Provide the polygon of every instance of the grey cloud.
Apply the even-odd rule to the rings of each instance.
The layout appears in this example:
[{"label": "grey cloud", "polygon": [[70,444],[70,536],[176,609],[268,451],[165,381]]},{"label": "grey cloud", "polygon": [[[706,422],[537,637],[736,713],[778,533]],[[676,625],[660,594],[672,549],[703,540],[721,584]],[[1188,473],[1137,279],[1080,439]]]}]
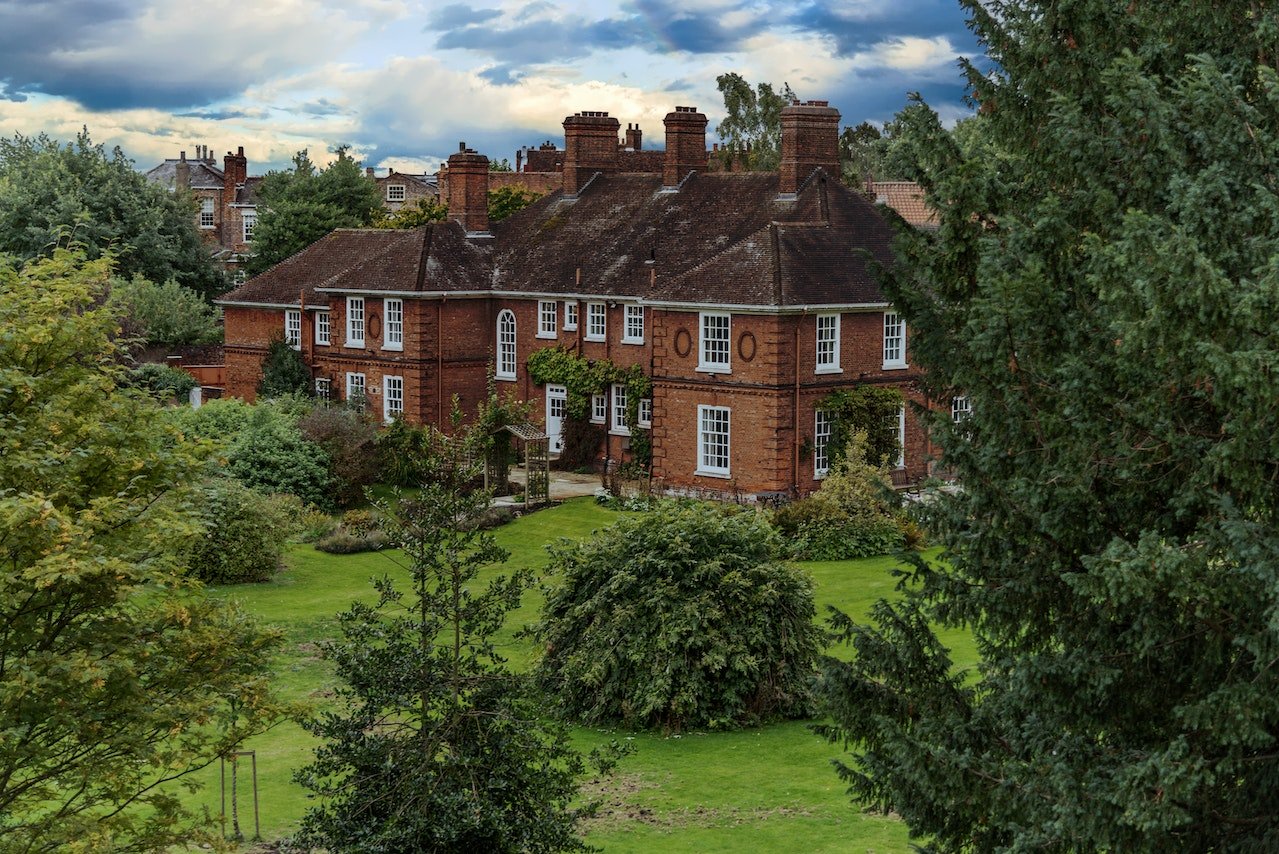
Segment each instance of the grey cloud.
[{"label": "grey cloud", "polygon": [[482,23],[496,17],[500,16],[500,11],[489,8],[476,8],[461,4],[450,4],[435,11],[428,20],[427,30],[449,30]]}]

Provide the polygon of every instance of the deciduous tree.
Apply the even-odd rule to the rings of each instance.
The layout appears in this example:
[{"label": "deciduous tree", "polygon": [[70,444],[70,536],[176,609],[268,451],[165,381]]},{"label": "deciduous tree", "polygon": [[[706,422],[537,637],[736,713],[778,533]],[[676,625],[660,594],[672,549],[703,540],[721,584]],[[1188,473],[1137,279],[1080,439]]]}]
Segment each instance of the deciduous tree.
[{"label": "deciduous tree", "polygon": [[729,72],[717,77],[717,86],[723,98],[726,115],[716,128],[729,157],[738,156],[745,158],[748,169],[761,171],[776,170],[780,159],[781,111],[796,95],[785,82],[780,92],[775,91],[771,83],[761,83],[755,89],[739,74]]},{"label": "deciduous tree", "polygon": [[268,726],[276,710],[266,683],[272,638],[233,605],[207,598],[183,579],[181,555],[200,527],[185,487],[202,469],[202,460],[143,391],[123,389],[114,315],[100,304],[110,272],[109,257],[86,263],[82,254],[61,249],[23,266],[0,262],[0,852],[99,850],[150,852],[197,839],[198,820],[182,808],[175,782]]},{"label": "deciduous tree", "polygon": [[[983,110],[983,153],[967,157],[926,108],[903,113],[941,229],[905,235],[886,290],[913,328],[912,355],[934,400],[968,395],[972,417],[954,424],[945,410],[927,417],[932,434],[964,489],[933,504],[932,523],[947,547],[942,565],[915,564],[904,602],[877,605],[874,626],[840,622],[858,652],[854,662],[829,665],[825,692],[834,730],[862,751],[842,772],[860,801],[896,811],[941,850],[1270,850],[1279,845],[1279,412],[1279,24],[1274,4],[962,1],[997,67],[989,74],[968,68],[973,95]],[[981,656],[977,674],[956,673],[932,623],[972,630]]]},{"label": "deciduous tree", "polygon": [[138,274],[155,283],[173,279],[207,298],[221,293],[227,283],[198,237],[193,200],[147,181],[117,147],[109,152],[93,142],[85,129],[71,142],[63,143],[44,134],[0,139],[0,251],[26,260],[47,254],[71,236],[91,259],[111,253],[117,274],[127,280]]},{"label": "deciduous tree", "polygon": [[336,149],[337,158],[325,168],[317,170],[305,149],[295,154],[293,170],[269,172],[258,187],[257,195],[262,211],[255,227],[249,271],[256,274],[295,254],[335,229],[369,226],[381,205],[381,196],[377,184],[364,175],[359,162],[350,156],[345,146]]}]

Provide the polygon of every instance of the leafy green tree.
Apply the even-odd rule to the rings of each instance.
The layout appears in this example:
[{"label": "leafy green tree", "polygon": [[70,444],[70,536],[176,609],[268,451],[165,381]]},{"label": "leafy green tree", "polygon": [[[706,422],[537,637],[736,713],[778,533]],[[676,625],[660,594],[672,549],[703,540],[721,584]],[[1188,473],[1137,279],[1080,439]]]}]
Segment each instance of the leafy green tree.
[{"label": "leafy green tree", "polygon": [[474,584],[481,567],[507,558],[490,535],[467,524],[485,511],[489,496],[481,491],[465,497],[448,483],[431,483],[416,497],[387,508],[387,531],[407,556],[411,588],[401,591],[387,577],[374,582],[380,596],[375,604],[356,603],[340,616],[342,638],[323,646],[341,681],[342,709],[324,713],[304,726],[323,740],[314,763],[298,772],[297,780],[321,799],[303,818],[300,843],[339,852],[548,852],[589,850],[576,834],[575,822],[590,809],[572,806],[584,760],[568,746],[565,730],[543,721],[519,677],[507,671],[492,639],[533,579],[525,569],[494,580],[483,590]]},{"label": "leafy green tree", "polygon": [[128,281],[138,274],[153,282],[175,281],[207,298],[221,293],[228,284],[201,243],[195,223],[195,207],[191,197],[148,182],[117,147],[108,153],[100,144],[94,145],[85,129],[66,145],[44,134],[0,139],[0,251],[26,260],[45,255],[71,237],[93,259],[111,253],[117,274]]},{"label": "leafy green tree", "polygon": [[306,363],[301,354],[281,338],[273,338],[262,363],[262,375],[257,391],[259,396],[267,399],[289,395],[308,397],[314,395],[314,382],[310,368]]},{"label": "leafy green tree", "polygon": [[509,186],[499,188],[488,193],[488,215],[490,222],[498,222],[521,210],[540,198],[540,194],[519,187]]},{"label": "leafy green tree", "polygon": [[181,555],[200,527],[185,486],[203,470],[202,455],[167,423],[164,413],[145,393],[120,387],[123,373],[113,313],[101,305],[110,272],[110,258],[86,261],[81,253],[58,249],[21,267],[8,260],[0,268],[0,851],[155,851],[203,839],[197,818],[182,808],[175,782],[267,727],[278,709],[267,690],[273,638],[233,605],[207,597],[184,580]]},{"label": "leafy green tree", "polygon": [[248,265],[250,274],[256,274],[295,254],[335,229],[370,226],[381,206],[381,196],[376,184],[362,173],[360,162],[350,157],[348,149],[344,145],[336,150],[337,158],[327,167],[317,170],[304,149],[295,154],[293,170],[269,172],[258,187],[257,194],[262,211],[254,228],[253,256]]},{"label": "leafy green tree", "polygon": [[809,684],[822,642],[814,617],[812,581],[805,573],[780,561],[778,539],[762,516],[736,508],[700,503],[665,502],[641,517],[626,519],[585,541],[551,546],[551,570],[564,581],[548,595],[536,635],[547,645],[535,675],[542,688],[557,698],[562,713],[587,723],[616,722],[673,731],[694,727],[731,727],[781,716],[800,716],[809,711]]},{"label": "leafy green tree", "polygon": [[[849,664],[830,663],[824,694],[839,737],[862,751],[842,772],[858,800],[897,812],[939,850],[1160,851],[1274,849],[1279,841],[1279,503],[1279,313],[1279,11],[1270,1],[1244,5],[1006,2],[962,2],[996,65],[992,74],[968,68],[988,156],[968,156],[923,106],[901,114],[941,229],[904,235],[886,290],[915,330],[911,350],[933,400],[968,395],[972,417],[954,424],[945,410],[927,416],[932,436],[964,488],[931,504],[931,525],[946,546],[942,564],[914,563],[904,601],[877,605],[872,626],[839,619],[857,654]],[[932,625],[970,629],[981,655],[977,674],[956,672]]]},{"label": "leafy green tree", "polygon": [[425,196],[417,199],[396,211],[378,210],[370,224],[377,228],[412,229],[434,222],[441,222],[447,219],[448,207],[433,197]]},{"label": "leafy green tree", "polygon": [[716,128],[726,157],[745,156],[749,147],[749,155],[746,159],[748,169],[762,171],[776,170],[780,162],[781,110],[795,98],[795,94],[785,82],[780,92],[775,92],[771,83],[761,83],[754,90],[747,81],[735,72],[717,76],[717,86],[723,98],[726,115]]},{"label": "leafy green tree", "polygon": [[173,279],[158,284],[136,274],[132,279],[112,281],[110,301],[118,311],[125,335],[136,336],[146,343],[174,345],[216,343],[222,340],[221,310],[208,303],[201,295]]}]

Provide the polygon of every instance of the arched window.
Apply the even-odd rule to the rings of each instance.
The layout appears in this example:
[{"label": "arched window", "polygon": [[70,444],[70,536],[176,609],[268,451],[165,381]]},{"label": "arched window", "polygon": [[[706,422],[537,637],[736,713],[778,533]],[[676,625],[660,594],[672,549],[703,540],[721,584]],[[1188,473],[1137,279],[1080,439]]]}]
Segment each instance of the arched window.
[{"label": "arched window", "polygon": [[500,380],[514,380],[516,376],[516,323],[514,313],[509,310],[502,310],[498,316],[497,325],[497,345],[496,378]]}]

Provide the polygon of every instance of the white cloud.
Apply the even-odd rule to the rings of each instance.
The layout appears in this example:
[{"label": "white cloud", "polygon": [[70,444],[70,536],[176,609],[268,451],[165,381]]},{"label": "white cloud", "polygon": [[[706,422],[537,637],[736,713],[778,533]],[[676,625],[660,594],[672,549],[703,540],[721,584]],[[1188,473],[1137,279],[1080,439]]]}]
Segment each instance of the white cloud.
[{"label": "white cloud", "polygon": [[958,53],[947,37],[922,38],[909,36],[886,39],[876,44],[869,50],[856,54],[852,60],[853,67],[863,70],[869,70],[886,68],[894,70],[915,73],[944,68],[953,69]]}]

